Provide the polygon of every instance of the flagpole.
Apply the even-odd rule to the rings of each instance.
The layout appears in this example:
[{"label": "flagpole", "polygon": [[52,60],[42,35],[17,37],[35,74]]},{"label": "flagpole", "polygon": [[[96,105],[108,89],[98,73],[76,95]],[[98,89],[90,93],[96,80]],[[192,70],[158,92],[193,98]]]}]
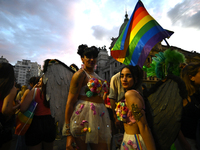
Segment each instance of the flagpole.
[{"label": "flagpole", "polygon": [[166,43],[169,49],[171,47],[165,38],[164,39],[164,40]]}]

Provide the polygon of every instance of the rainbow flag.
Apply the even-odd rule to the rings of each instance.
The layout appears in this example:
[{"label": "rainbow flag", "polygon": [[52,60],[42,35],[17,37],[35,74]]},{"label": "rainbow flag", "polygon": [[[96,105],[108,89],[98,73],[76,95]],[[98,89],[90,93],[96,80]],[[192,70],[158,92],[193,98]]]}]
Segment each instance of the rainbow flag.
[{"label": "rainbow flag", "polygon": [[129,21],[121,34],[115,44],[111,50],[111,56],[118,61],[126,65],[134,65],[132,66],[138,65],[142,68],[143,65],[149,53],[154,46],[165,38],[169,38],[174,32],[163,29],[153,17],[151,17],[145,8],[142,2],[139,0],[137,3],[135,8]]}]

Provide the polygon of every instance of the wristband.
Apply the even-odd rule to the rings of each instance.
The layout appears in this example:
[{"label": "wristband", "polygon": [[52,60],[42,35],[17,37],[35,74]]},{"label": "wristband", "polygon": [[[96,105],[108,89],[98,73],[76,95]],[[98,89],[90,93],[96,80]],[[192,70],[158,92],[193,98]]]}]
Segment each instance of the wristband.
[{"label": "wristband", "polygon": [[66,131],[68,129],[69,131],[70,127],[70,123],[69,123],[67,124],[66,125]]}]

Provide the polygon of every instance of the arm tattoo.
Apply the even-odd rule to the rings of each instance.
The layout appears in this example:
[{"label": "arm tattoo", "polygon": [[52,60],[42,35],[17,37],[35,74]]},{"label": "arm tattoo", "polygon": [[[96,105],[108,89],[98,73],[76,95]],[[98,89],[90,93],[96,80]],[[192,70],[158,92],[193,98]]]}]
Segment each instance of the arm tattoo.
[{"label": "arm tattoo", "polygon": [[77,94],[78,92],[78,87],[80,83],[81,80],[85,80],[82,78],[85,78],[84,74],[86,73],[83,72],[79,74],[77,78],[78,79],[75,79],[74,85],[73,83],[70,87],[70,92],[73,94]]},{"label": "arm tattoo", "polygon": [[137,104],[133,104],[131,105],[132,109],[132,113],[135,119],[135,120],[140,121],[141,117],[144,115],[141,113],[142,109],[138,108]]}]

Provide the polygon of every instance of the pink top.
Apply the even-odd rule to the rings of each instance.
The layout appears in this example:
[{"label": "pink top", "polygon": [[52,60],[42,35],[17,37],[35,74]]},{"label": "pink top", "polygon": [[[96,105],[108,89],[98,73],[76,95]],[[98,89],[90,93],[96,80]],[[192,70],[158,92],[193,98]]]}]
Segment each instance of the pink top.
[{"label": "pink top", "polygon": [[45,106],[44,105],[43,100],[44,102],[44,98],[43,95],[41,99],[40,94],[41,92],[39,88],[37,88],[37,92],[35,96],[35,100],[38,104],[35,110],[35,114],[34,115],[38,116],[47,115],[51,115],[51,113],[50,108],[48,108]]}]

